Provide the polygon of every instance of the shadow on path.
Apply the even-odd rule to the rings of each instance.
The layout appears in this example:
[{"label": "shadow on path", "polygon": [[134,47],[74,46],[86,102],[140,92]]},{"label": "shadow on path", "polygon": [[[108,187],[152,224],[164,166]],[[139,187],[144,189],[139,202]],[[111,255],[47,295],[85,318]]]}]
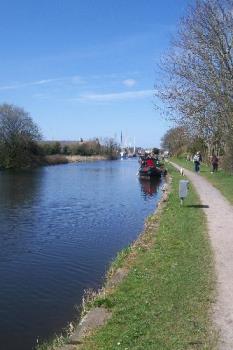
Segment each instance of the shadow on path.
[{"label": "shadow on path", "polygon": [[204,205],[198,204],[196,205],[186,205],[186,207],[191,208],[209,208],[209,205]]}]

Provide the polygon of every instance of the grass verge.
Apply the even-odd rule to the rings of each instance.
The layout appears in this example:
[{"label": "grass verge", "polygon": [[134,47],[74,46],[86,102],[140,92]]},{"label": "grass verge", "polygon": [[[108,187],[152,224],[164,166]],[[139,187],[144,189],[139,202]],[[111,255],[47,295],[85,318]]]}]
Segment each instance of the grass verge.
[{"label": "grass verge", "polygon": [[[212,174],[211,172],[211,168],[208,166],[202,163],[201,167],[200,174],[204,177],[216,187],[233,205],[233,175],[228,173],[227,173],[221,169],[217,172]],[[183,158],[173,158],[172,161],[173,161],[177,164],[183,167],[193,171],[194,170],[194,166],[192,162],[187,160]]]},{"label": "grass verge", "polygon": [[[129,273],[120,285],[106,296],[113,315],[107,325],[85,340],[82,346],[77,349],[94,350],[114,350],[118,349],[125,350],[182,350],[207,349],[212,350],[216,348],[216,335],[211,324],[211,306],[214,300],[214,284],[213,259],[206,228],[206,221],[202,210],[198,208],[191,208],[186,205],[199,204],[199,199],[191,186],[189,195],[184,206],[182,208],[177,195],[179,175],[171,166],[170,171],[173,177],[172,188],[166,207],[160,214],[159,225],[156,230],[152,224],[147,230],[147,244],[137,245],[120,255],[117,264],[130,267]],[[149,221],[157,221],[158,217],[154,215]]]}]

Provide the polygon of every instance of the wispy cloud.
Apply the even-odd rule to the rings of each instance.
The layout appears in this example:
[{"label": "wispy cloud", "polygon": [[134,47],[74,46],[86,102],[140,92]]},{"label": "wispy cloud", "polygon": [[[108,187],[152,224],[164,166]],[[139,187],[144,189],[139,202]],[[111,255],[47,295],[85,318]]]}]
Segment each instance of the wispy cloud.
[{"label": "wispy cloud", "polygon": [[47,94],[43,93],[36,93],[31,96],[34,98],[46,100],[50,100],[51,98],[51,96]]},{"label": "wispy cloud", "polygon": [[14,83],[7,85],[0,85],[0,89],[1,91],[6,90],[12,90],[24,88],[34,86],[41,86],[49,84],[56,82],[70,82],[74,84],[76,84],[83,83],[84,81],[80,76],[76,75],[68,77],[60,77],[56,78],[39,80],[35,81],[27,82],[20,82]]},{"label": "wispy cloud", "polygon": [[92,93],[82,95],[74,100],[85,102],[112,102],[122,100],[142,99],[148,97],[152,97],[154,92],[153,90],[137,90],[137,91],[117,92],[113,93],[99,94],[90,94]]},{"label": "wispy cloud", "polygon": [[45,80],[40,80],[36,81],[21,83],[15,83],[3,86],[0,86],[0,90],[9,90],[18,89],[26,87],[41,85],[43,85],[59,80],[57,79],[43,79]]},{"label": "wispy cloud", "polygon": [[123,86],[124,85],[127,87],[133,87],[137,83],[135,79],[127,79],[123,80],[122,84],[123,82]]}]

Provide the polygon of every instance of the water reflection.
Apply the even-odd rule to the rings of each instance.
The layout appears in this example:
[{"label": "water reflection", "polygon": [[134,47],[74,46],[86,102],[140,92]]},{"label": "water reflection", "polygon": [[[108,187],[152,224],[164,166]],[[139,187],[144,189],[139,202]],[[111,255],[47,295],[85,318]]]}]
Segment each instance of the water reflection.
[{"label": "water reflection", "polygon": [[161,184],[161,180],[160,178],[146,179],[140,179],[139,177],[139,181],[141,185],[141,190],[145,198],[152,197],[157,193],[159,188]]},{"label": "water reflection", "polygon": [[1,283],[0,294],[0,348],[6,350],[14,350],[17,343],[17,350],[30,350],[36,345],[36,339],[49,339],[54,333],[58,333],[72,320],[78,315],[73,306],[81,304],[84,290],[90,288],[98,289],[101,285],[108,265],[119,251],[136,239],[143,226],[145,217],[154,210],[156,203],[160,198],[161,191],[158,191],[159,182],[138,182],[136,175],[139,163],[132,160],[122,162],[103,162],[62,165],[20,172],[0,172],[0,279]]},{"label": "water reflection", "polygon": [[36,199],[39,190],[41,186],[41,179],[43,178],[42,173],[44,169],[43,168],[39,169],[20,171],[4,171],[0,172],[0,189],[1,197],[0,206],[9,207],[21,207],[22,205],[31,204],[31,201]]},{"label": "water reflection", "polygon": [[[0,245],[1,249],[0,260],[1,264],[12,261],[18,256],[31,251],[30,246],[34,232],[31,225],[35,219],[33,208],[34,204],[39,202],[41,191],[42,177],[44,169],[34,169],[36,170],[14,171],[4,171],[0,172],[0,220],[1,224],[0,229]],[[0,278],[2,278],[1,273]]]}]

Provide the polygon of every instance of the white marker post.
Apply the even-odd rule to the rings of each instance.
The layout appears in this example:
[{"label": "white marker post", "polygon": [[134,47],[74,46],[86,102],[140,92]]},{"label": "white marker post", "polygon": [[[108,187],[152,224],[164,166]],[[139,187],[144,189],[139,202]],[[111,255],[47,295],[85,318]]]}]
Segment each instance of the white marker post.
[{"label": "white marker post", "polygon": [[189,181],[187,180],[180,180],[179,183],[179,197],[181,201],[181,205],[183,205],[184,198],[186,198],[188,194],[188,187]]}]

